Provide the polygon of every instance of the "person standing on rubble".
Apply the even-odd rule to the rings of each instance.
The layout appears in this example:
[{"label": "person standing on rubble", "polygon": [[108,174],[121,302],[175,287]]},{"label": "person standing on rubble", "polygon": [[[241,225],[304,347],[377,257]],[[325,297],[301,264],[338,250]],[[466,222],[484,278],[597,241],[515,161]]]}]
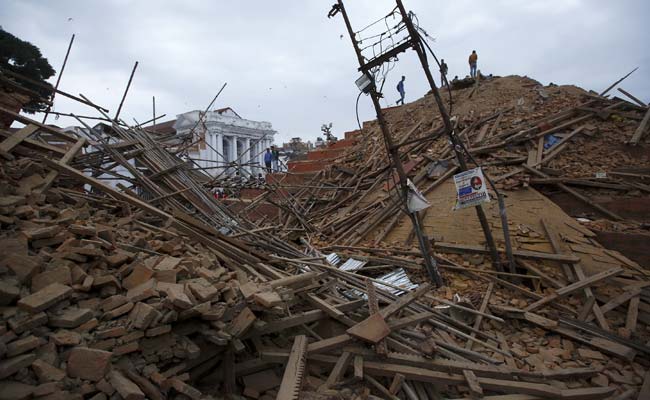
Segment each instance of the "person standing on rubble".
[{"label": "person standing on rubble", "polygon": [[272,162],[273,156],[270,148],[266,148],[266,152],[264,155],[264,161],[266,169],[266,173],[269,174],[272,172]]},{"label": "person standing on rubble", "polygon": [[477,62],[478,56],[476,52],[476,50],[473,50],[469,57],[470,75],[472,78],[476,78],[477,68]]},{"label": "person standing on rubble", "polygon": [[279,152],[277,148],[273,145],[272,147],[271,145],[272,159],[272,166],[273,172],[279,172],[278,166],[279,160]]},{"label": "person standing on rubble", "polygon": [[440,69],[441,79],[441,85],[439,86],[443,87],[445,82],[445,78],[447,74],[448,70],[448,67],[444,60],[445,59],[441,59]]},{"label": "person standing on rubble", "polygon": [[397,104],[401,103],[402,106],[404,103],[405,92],[404,87],[405,75],[404,77],[403,75],[401,80],[397,85],[397,91],[398,91],[400,95],[400,99],[397,100],[396,103]]}]

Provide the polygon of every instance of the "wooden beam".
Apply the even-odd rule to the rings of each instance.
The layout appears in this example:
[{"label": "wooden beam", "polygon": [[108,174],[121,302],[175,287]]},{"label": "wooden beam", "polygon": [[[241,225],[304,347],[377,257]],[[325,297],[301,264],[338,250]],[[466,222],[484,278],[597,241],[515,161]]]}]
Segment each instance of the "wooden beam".
[{"label": "wooden beam", "polygon": [[558,289],[555,293],[544,297],[536,302],[528,306],[524,311],[530,312],[550,302],[573,293],[574,292],[593,285],[601,281],[618,275],[624,272],[623,268],[617,267],[596,274],[584,279]]},{"label": "wooden beam", "polygon": [[630,300],[627,313],[626,320],[625,328],[629,333],[630,335],[634,333],[636,329],[640,300],[640,296],[635,296]]},{"label": "wooden beam", "polygon": [[[573,263],[580,262],[580,258],[574,255],[562,254],[546,253],[522,250],[513,250],[513,254],[517,257],[544,260]],[[435,242],[433,245],[435,251],[453,253],[464,253],[471,252],[475,253],[488,254],[490,251],[483,246],[477,245],[470,245],[439,242]],[[503,249],[499,249],[500,252],[506,252]]]},{"label": "wooden beam", "polygon": [[388,306],[384,308],[379,312],[383,318],[387,319],[388,318],[420,297],[430,290],[430,283],[422,283],[416,290],[409,292],[401,297],[396,301],[392,303]]},{"label": "wooden beam", "polygon": [[632,145],[637,145],[638,143],[641,139],[645,132],[647,127],[650,120],[650,107],[649,107],[642,121],[639,126],[638,126],[629,143]]},{"label": "wooden beam", "polygon": [[34,133],[40,128],[34,125],[27,125],[11,135],[0,143],[0,151],[7,153],[9,153],[19,144],[24,140]]},{"label": "wooden beam", "polygon": [[[557,183],[556,186],[566,192],[572,195],[586,204],[595,208],[602,213],[607,216],[615,220],[622,220],[623,218],[616,214],[597,204],[590,198],[584,196],[572,189],[561,183]],[[522,167],[532,174],[539,176],[543,178],[550,178],[547,174],[530,167],[525,164],[522,164]]]},{"label": "wooden beam", "polygon": [[470,392],[470,396],[474,399],[479,399],[483,397],[483,390],[476,376],[472,371],[468,370],[463,370],[463,375],[469,388]]},{"label": "wooden beam", "polygon": [[337,361],[334,367],[331,371],[324,385],[324,388],[329,388],[342,379],[347,369],[352,358],[352,354],[349,352],[343,352]]},{"label": "wooden beam", "polygon": [[[481,313],[485,313],[495,284],[491,281],[488,285],[485,295],[483,297],[479,310]],[[481,322],[482,324],[483,315],[478,315],[474,323],[473,328],[476,330],[480,330]],[[475,341],[468,340],[465,346],[466,349],[471,350]],[[470,333],[470,336],[475,337],[476,333],[474,331]]]},{"label": "wooden beam", "polygon": [[73,143],[77,141],[78,137],[69,134],[64,132],[60,129],[47,125],[41,123],[22,115],[16,113],[12,111],[0,106],[0,112],[13,116],[15,120],[20,122],[26,125],[33,125],[42,130],[49,133],[58,138]]},{"label": "wooden beam", "polygon": [[[59,163],[67,164],[74,159],[76,155],[86,143],[86,139],[82,136],[67,152],[59,161]],[[36,190],[37,193],[41,194],[48,190],[51,185],[58,175],[58,171],[54,170],[48,171],[48,173],[43,182]]]},{"label": "wooden beam", "polygon": [[295,338],[285,370],[278,394],[276,399],[288,400],[297,399],[300,391],[304,372],[305,372],[306,362],[307,336],[303,335],[298,335]]},{"label": "wooden beam", "polygon": [[618,91],[625,95],[636,103],[640,106],[645,108],[648,107],[648,104],[646,104],[642,101],[634,96],[630,93],[619,87],[620,88],[617,88]]}]

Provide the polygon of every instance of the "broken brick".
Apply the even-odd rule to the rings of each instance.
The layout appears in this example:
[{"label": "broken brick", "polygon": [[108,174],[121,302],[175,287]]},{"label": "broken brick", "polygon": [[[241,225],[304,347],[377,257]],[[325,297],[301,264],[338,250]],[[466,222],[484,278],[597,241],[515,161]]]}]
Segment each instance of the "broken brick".
[{"label": "broken brick", "polygon": [[32,294],[22,298],[18,302],[18,306],[21,308],[34,313],[45,310],[60,301],[68,297],[73,291],[71,287],[58,283],[54,283]]},{"label": "broken brick", "polygon": [[113,353],[105,351],[83,347],[75,347],[70,351],[67,363],[67,374],[71,377],[77,377],[85,380],[89,380],[95,382],[100,380],[106,375],[110,368],[110,360]]},{"label": "broken brick", "polygon": [[142,400],[146,397],[144,394],[136,384],[127,378],[119,371],[113,370],[108,374],[108,378],[111,384],[124,400]]}]

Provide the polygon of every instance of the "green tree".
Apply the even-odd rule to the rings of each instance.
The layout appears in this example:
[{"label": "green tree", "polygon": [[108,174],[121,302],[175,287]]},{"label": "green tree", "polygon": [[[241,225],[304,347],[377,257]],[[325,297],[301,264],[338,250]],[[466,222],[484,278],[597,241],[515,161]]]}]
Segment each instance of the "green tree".
[{"label": "green tree", "polygon": [[0,28],[0,67],[16,73],[31,79],[45,84],[51,88],[49,89],[39,86],[11,76],[5,75],[6,78],[12,80],[21,86],[38,93],[41,97],[34,95],[30,95],[30,102],[24,106],[23,110],[29,113],[43,110],[48,106],[41,100],[49,99],[53,92],[52,86],[48,83],[44,81],[54,75],[55,71],[43,56],[39,48],[28,42],[22,40],[9,33]]}]

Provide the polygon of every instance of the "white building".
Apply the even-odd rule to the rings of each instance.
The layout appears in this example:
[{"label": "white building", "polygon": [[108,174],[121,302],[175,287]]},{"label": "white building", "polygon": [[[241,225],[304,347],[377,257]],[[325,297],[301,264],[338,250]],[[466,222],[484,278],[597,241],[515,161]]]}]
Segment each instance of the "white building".
[{"label": "white building", "polygon": [[[196,144],[189,148],[189,157],[213,176],[219,175],[224,171],[231,176],[238,167],[255,176],[259,173],[265,174],[264,161],[264,153],[273,143],[273,137],[277,132],[273,130],[271,123],[244,119],[229,107],[205,113],[201,123],[197,124],[203,112],[197,110],[178,115],[172,126],[178,138],[188,135],[194,128],[192,142]],[[157,131],[159,126],[166,124],[170,128],[171,121],[146,129]],[[241,175],[246,176],[245,171]]]}]

